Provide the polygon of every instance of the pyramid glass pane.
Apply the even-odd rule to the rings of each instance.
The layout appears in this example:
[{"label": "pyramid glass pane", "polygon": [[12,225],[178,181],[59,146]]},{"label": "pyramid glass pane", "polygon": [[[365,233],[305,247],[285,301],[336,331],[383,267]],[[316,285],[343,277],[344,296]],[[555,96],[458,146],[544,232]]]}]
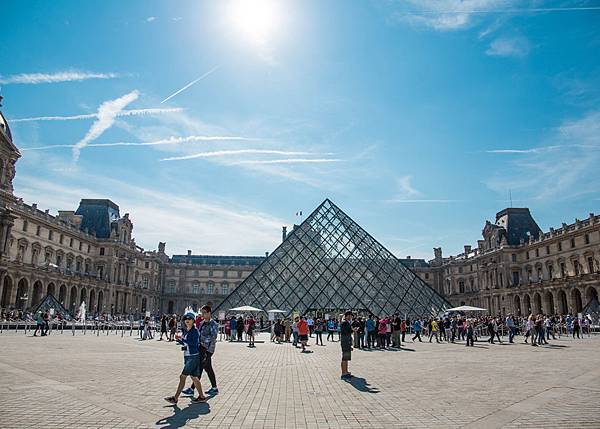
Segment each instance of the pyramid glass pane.
[{"label": "pyramid glass pane", "polygon": [[335,314],[350,310],[382,316],[398,313],[411,317],[437,314],[450,307],[449,303],[394,256],[330,200],[325,200],[302,224],[289,233],[284,242],[269,255],[219,306],[218,310],[225,310],[244,305],[249,305],[266,310],[276,308],[289,314],[295,311],[301,314]]}]

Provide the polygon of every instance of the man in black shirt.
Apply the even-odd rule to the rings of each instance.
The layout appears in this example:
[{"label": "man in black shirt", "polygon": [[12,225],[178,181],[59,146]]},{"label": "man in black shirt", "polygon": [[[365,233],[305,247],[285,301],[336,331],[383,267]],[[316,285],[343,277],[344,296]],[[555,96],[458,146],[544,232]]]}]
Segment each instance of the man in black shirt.
[{"label": "man in black shirt", "polygon": [[350,379],[352,376],[348,369],[348,363],[351,359],[352,345],[352,330],[351,321],[353,315],[351,311],[347,311],[344,316],[344,319],[341,324],[340,329],[340,342],[342,350],[342,354],[341,369],[342,372],[341,379],[346,380]]}]

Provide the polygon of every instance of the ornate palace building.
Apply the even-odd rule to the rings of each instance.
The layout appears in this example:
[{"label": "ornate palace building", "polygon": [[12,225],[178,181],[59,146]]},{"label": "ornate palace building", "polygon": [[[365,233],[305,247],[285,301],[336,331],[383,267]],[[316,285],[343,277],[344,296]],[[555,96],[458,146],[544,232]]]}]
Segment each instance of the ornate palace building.
[{"label": "ornate palace building", "polygon": [[434,248],[434,259],[427,262],[423,260],[413,260],[413,269],[454,305],[472,305],[487,308],[493,314],[526,314],[531,312],[566,313],[579,313],[590,301],[597,300],[600,289],[600,216],[590,213],[586,219],[577,219],[571,224],[563,223],[561,227],[542,232],[527,208],[508,208],[497,213],[495,224],[487,221],[482,231],[483,239],[479,240],[476,248],[465,244],[463,254],[443,258],[441,248]]}]

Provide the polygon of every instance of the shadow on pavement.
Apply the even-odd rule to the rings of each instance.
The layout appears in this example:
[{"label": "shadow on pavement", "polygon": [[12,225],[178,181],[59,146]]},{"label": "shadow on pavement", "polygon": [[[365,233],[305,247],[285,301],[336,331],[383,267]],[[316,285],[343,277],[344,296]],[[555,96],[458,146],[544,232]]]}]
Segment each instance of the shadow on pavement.
[{"label": "shadow on pavement", "polygon": [[347,383],[352,385],[353,387],[362,392],[371,393],[380,393],[379,389],[371,387],[369,383],[364,378],[360,377],[353,376],[353,377],[347,380],[345,380]]},{"label": "shadow on pavement", "polygon": [[201,403],[197,404],[191,403],[186,408],[180,408],[177,404],[173,408],[173,415],[160,419],[155,423],[163,429],[171,429],[183,427],[189,422],[197,418],[201,415],[205,415],[210,413],[210,407],[208,403]]}]

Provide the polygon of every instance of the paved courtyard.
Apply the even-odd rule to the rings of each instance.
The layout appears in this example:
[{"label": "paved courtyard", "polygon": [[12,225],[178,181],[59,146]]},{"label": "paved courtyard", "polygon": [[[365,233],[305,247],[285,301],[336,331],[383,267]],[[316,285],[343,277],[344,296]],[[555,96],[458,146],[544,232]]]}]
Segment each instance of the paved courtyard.
[{"label": "paved courtyard", "polygon": [[[523,344],[490,345],[479,342],[474,349],[450,344],[408,343],[403,351],[354,352],[350,368],[357,377],[352,383],[339,380],[339,342],[311,347],[313,354],[303,354],[289,345],[259,344],[252,350],[242,344],[218,343],[215,359],[215,367],[221,393],[204,404],[192,404],[183,396],[177,408],[170,407],[162,398],[174,393],[182,360],[181,351],[173,342],[143,341],[127,335],[54,334],[44,339],[4,332],[0,337],[0,428],[149,428],[164,427],[265,428],[389,427],[446,428],[461,427],[490,429],[495,427],[600,428],[600,337],[577,340],[564,338],[551,342],[552,346],[534,348]],[[204,375],[203,387],[210,387]]]}]

